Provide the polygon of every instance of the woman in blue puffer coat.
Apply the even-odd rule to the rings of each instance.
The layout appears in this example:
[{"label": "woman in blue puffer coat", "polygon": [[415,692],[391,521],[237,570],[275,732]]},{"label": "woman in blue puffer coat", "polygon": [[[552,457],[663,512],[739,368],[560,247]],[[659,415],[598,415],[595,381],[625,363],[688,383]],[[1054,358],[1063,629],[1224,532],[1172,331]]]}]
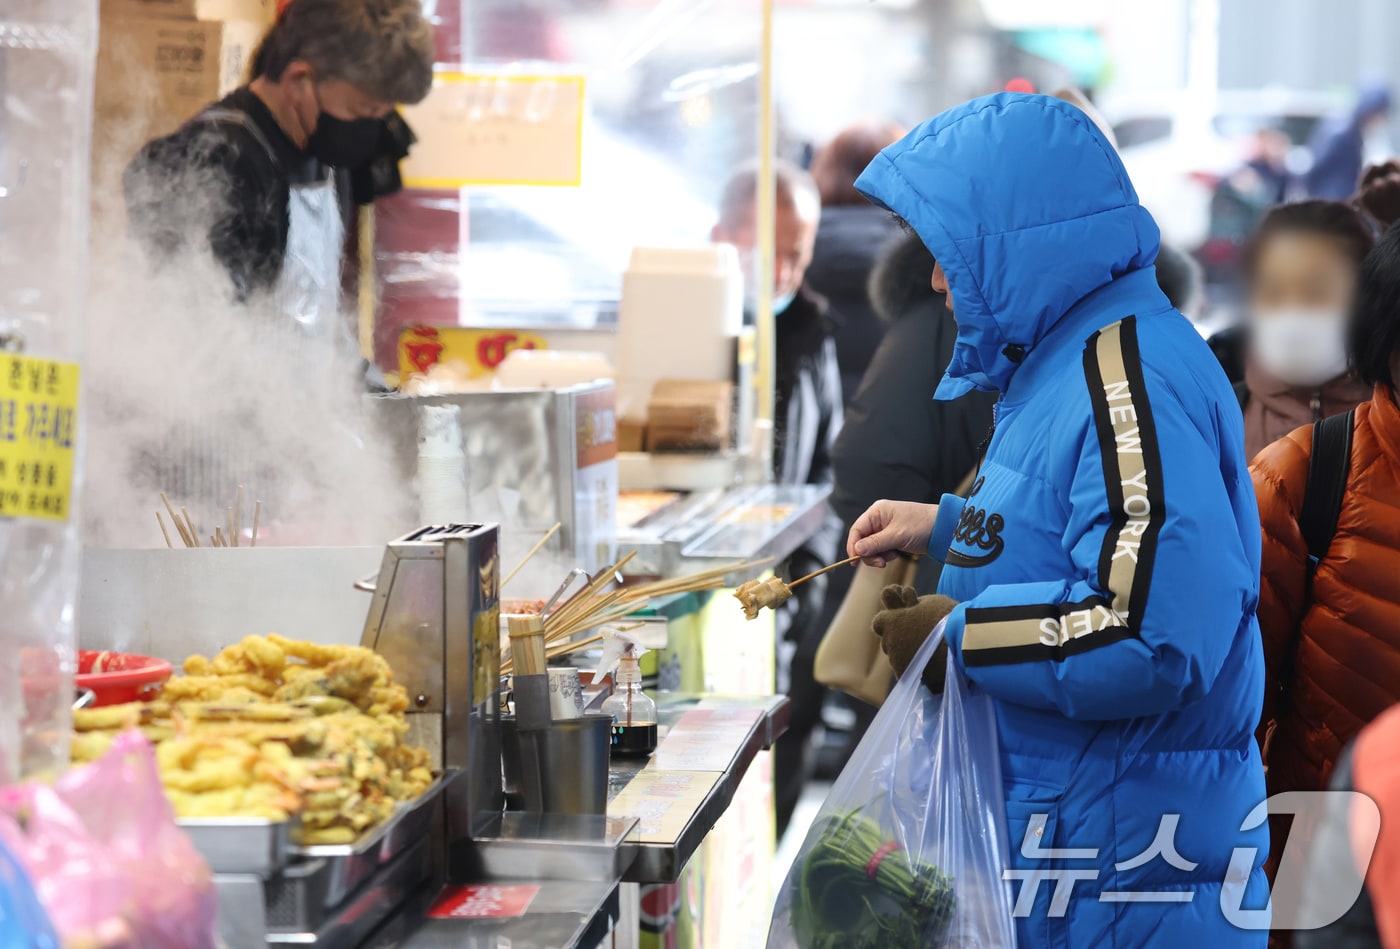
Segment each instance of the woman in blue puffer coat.
[{"label": "woman in blue puffer coat", "polygon": [[958,324],[954,355],[935,397],[949,400],[975,390],[1000,392],[995,433],[969,499],[945,496],[939,505],[879,501],[853,526],[849,551],[878,566],[896,549],[945,559],[938,597],[909,604],[926,632],[940,621],[959,670],[996,699],[1022,947],[1264,947],[1268,914],[1235,912],[1264,907],[1267,826],[1253,811],[1266,795],[1254,734],[1262,699],[1263,667],[1255,612],[1259,593],[1260,531],[1236,398],[1205,342],[1159,291],[1154,271],[1160,236],[1105,136],[1075,106],[1044,96],[1004,94],[975,100],[930,120],[881,153],[856,183],[864,195],[903,218],[937,259],[931,289],[945,292]]}]

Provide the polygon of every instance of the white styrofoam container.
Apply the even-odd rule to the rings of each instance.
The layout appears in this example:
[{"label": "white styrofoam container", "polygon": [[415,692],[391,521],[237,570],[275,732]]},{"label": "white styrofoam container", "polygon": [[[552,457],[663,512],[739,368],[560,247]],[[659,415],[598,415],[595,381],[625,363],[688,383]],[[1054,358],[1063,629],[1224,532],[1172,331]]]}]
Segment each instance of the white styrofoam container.
[{"label": "white styrofoam container", "polygon": [[742,330],[743,278],[736,249],[727,243],[685,248],[638,247],[633,250],[629,267],[624,275],[619,317],[617,366],[620,392],[632,388],[649,393],[651,384],[662,379],[729,381],[734,374],[735,340]]}]

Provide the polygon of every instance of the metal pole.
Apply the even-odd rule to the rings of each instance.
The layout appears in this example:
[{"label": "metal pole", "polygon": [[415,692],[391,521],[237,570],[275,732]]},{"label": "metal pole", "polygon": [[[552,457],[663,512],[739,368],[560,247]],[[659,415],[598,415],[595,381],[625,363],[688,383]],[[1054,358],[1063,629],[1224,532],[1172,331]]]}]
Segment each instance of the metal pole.
[{"label": "metal pole", "polygon": [[760,446],[764,462],[763,479],[771,477],[775,382],[775,321],[772,306],[774,271],[774,224],[776,200],[776,186],[774,173],[775,143],[772,84],[772,61],[774,0],[761,0],[762,23],[759,56],[759,168],[756,216],[759,262],[756,325],[757,366],[755,383],[758,390],[756,417],[760,423],[755,434],[767,443]]}]

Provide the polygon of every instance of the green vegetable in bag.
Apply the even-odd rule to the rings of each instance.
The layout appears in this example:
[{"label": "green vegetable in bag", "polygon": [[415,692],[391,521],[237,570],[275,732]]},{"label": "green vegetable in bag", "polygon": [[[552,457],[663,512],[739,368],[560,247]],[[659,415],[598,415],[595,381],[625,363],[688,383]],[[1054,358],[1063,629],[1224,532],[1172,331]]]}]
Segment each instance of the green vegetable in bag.
[{"label": "green vegetable in bag", "polygon": [[952,921],[955,902],[953,879],[934,866],[915,861],[895,842],[886,839],[877,823],[855,810],[828,820],[790,882],[793,887],[791,915],[794,933],[801,949],[890,949],[936,943]]}]

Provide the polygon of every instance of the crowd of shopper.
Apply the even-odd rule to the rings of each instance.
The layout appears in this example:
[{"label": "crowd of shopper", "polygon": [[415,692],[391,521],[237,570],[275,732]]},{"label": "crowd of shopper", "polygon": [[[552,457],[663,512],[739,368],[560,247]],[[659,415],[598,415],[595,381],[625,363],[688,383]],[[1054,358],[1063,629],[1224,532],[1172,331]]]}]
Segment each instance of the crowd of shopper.
[{"label": "crowd of shopper", "polygon": [[[1320,131],[1316,187],[1337,197],[1290,202],[1275,188],[1244,248],[1238,280],[1248,319],[1207,345],[1191,323],[1202,305],[1201,268],[1184,251],[1159,245],[1156,226],[1137,201],[1108,134],[1062,98],[1002,94],[952,110],[901,137],[887,124],[853,127],[819,152],[814,168],[825,201],[805,282],[830,297],[828,332],[841,368],[846,426],[832,431],[833,510],[849,530],[848,552],[877,568],[900,554],[923,555],[910,591],[888,598],[876,628],[916,643],[884,643],[898,672],[935,625],[967,678],[997,699],[1013,854],[1033,812],[1053,815],[1040,847],[1077,845],[1067,831],[1101,833],[1111,855],[1143,850],[1167,813],[1182,815],[1175,842],[1197,854],[1192,868],[1126,876],[1196,893],[1192,908],[1160,903],[1103,909],[1089,898],[1129,870],[1108,857],[1097,880],[1051,919],[1048,888],[1019,930],[1025,945],[1175,945],[1207,935],[1209,945],[1264,946],[1266,934],[1238,929],[1221,914],[1223,885],[1257,904],[1290,839],[1287,821],[1273,822],[1271,847],[1241,820],[1268,793],[1360,786],[1386,810],[1400,800],[1400,778],[1381,742],[1400,727],[1390,708],[1400,702],[1400,588],[1389,571],[1400,548],[1400,228],[1400,163],[1354,168],[1354,143],[1390,104],[1377,93],[1364,98],[1349,121]],[[1359,908],[1306,945],[1400,945],[1400,906],[1385,886],[1400,855],[1384,830]],[[1235,847],[1257,847],[1257,860],[1240,870],[1229,861]]]}]

